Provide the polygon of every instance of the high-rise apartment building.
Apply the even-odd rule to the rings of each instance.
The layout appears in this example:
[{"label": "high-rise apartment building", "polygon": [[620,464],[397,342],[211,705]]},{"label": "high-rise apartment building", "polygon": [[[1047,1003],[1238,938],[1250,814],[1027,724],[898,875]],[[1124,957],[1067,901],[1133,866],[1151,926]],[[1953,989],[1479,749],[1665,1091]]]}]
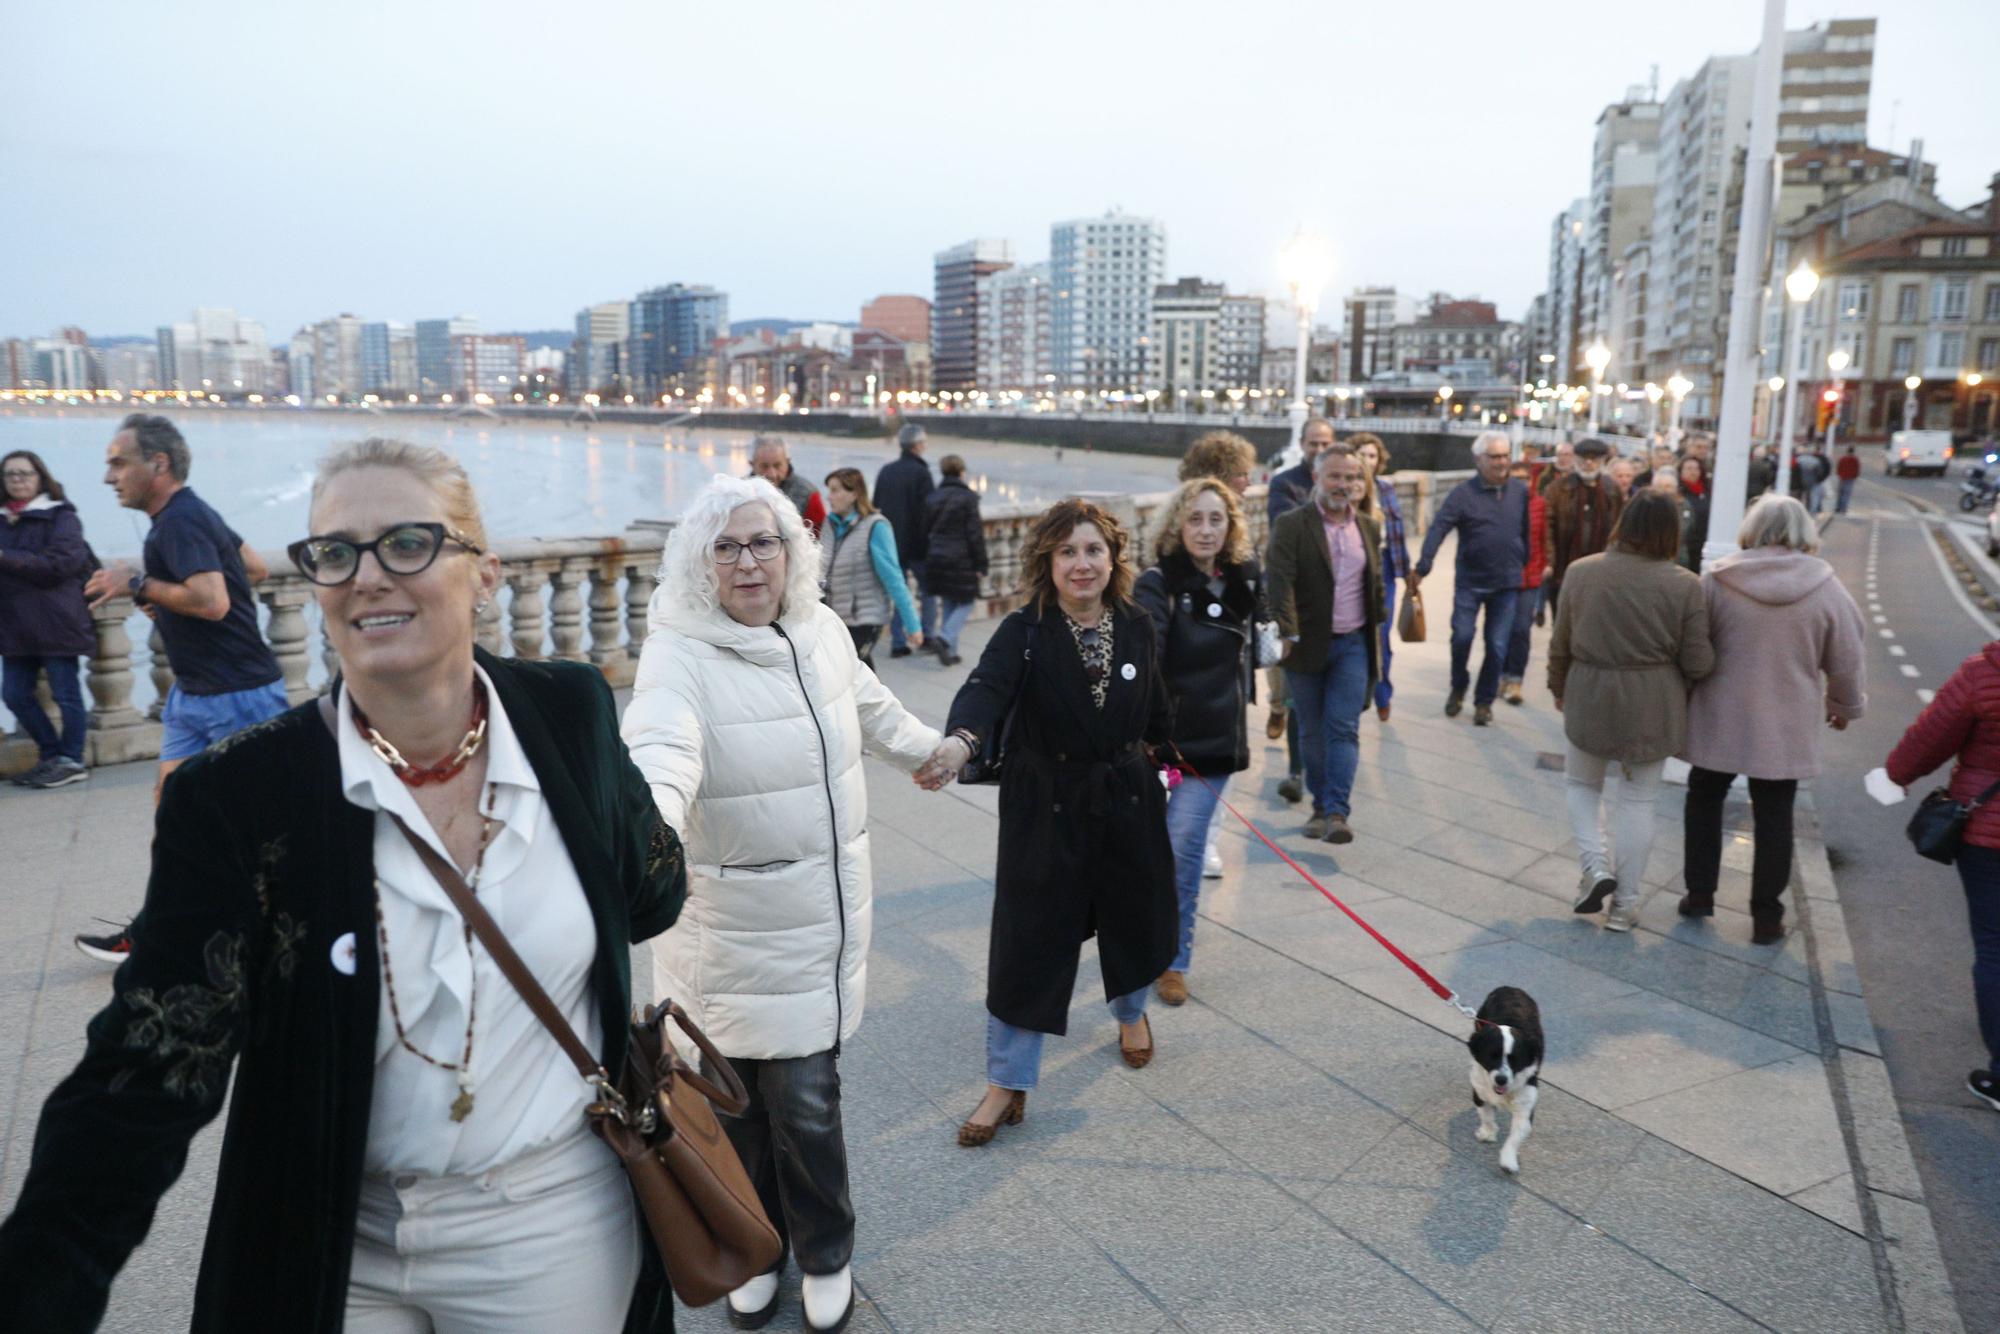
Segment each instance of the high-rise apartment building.
[{"label": "high-rise apartment building", "polygon": [[92,388],[90,360],[87,347],[58,337],[35,340],[34,345],[34,375],[42,387],[54,391],[80,391]]},{"label": "high-rise apartment building", "polygon": [[[418,321],[415,326],[416,390],[427,399],[455,392],[454,361],[454,339],[479,332],[479,320],[467,315]],[[294,367],[295,394],[299,392],[296,387],[297,371]]]},{"label": "high-rise apartment building", "polygon": [[1862,144],[1866,143],[1876,19],[1832,20],[1786,35],[1776,151],[1780,160],[1811,148],[1831,144]]},{"label": "high-rise apartment building", "polygon": [[961,391],[978,387],[979,337],[980,325],[979,280],[1013,266],[1012,243],[1003,239],[977,239],[937,252],[934,257],[934,301],[931,313],[931,333],[935,387],[942,392]]},{"label": "high-rise apartment building", "polygon": [[1419,309],[1415,297],[1400,295],[1392,285],[1356,288],[1345,300],[1345,364],[1341,378],[1352,383],[1365,383],[1376,375],[1390,373],[1395,367],[1394,329],[1415,320]]},{"label": "high-rise apartment building", "polygon": [[575,323],[575,336],[567,366],[570,392],[576,395],[591,393],[622,395],[632,390],[628,362],[631,303],[622,300],[594,304],[578,312]]},{"label": "high-rise apartment building", "polygon": [[[1583,273],[1589,202],[1579,197],[1552,220],[1549,233],[1547,302],[1541,327],[1547,343],[1529,349],[1528,356],[1538,379],[1547,378],[1552,382],[1580,383],[1576,368],[1583,365]],[[1538,358],[1546,352],[1554,358],[1545,368]]]},{"label": "high-rise apartment building", "polygon": [[977,319],[976,383],[984,390],[1041,393],[1049,387],[1053,369],[1053,293],[1049,263],[1011,266],[977,278],[975,300]]},{"label": "high-rise apartment building", "polygon": [[463,395],[486,394],[498,399],[511,397],[525,368],[526,340],[517,335],[461,334],[452,339],[451,368],[451,392]]},{"label": "high-rise apartment building", "polygon": [[706,285],[671,283],[642,292],[630,303],[628,342],[630,368],[635,394],[653,400],[674,388],[699,389],[698,383],[715,340],[729,332],[728,295]]},{"label": "high-rise apartment building", "polygon": [[96,378],[98,387],[128,393],[160,387],[155,344],[145,343],[120,343],[94,351],[97,364]]},{"label": "high-rise apartment building", "polygon": [[905,343],[930,343],[932,302],[920,296],[904,294],[890,294],[877,297],[861,307],[858,327],[880,330]]},{"label": "high-rise apartment building", "polygon": [[1140,390],[1149,378],[1153,293],[1165,281],[1166,233],[1163,222],[1111,211],[1100,217],[1058,222],[1051,227],[1051,280],[1053,284],[1053,370],[1058,388],[1091,392]]},{"label": "high-rise apartment building", "polygon": [[223,394],[267,393],[273,384],[268,339],[261,322],[242,318],[230,308],[197,308],[190,321],[158,327],[155,340],[158,387],[208,391]]},{"label": "high-rise apartment building", "polygon": [[1441,293],[1433,296],[1426,312],[1417,319],[1394,329],[1395,371],[1419,377],[1435,376],[1462,385],[1502,379],[1514,381],[1520,349],[1520,325],[1499,319],[1495,305],[1476,299],[1455,300]]},{"label": "high-rise apartment building", "polygon": [[362,379],[365,393],[404,395],[417,390],[417,371],[414,332],[408,324],[397,321],[363,323],[361,333]]},{"label": "high-rise apartment building", "polygon": [[[1607,106],[1598,118],[1593,147],[1591,183],[1581,257],[1578,342],[1586,349],[1600,341],[1613,351],[1614,363],[1608,374],[1619,380],[1645,379],[1639,367],[1618,353],[1616,320],[1613,308],[1614,273],[1630,246],[1649,238],[1654,214],[1661,104],[1646,87],[1633,87],[1623,101]],[[1582,364],[1563,366],[1563,374],[1574,382],[1588,375]]]},{"label": "high-rise apartment building", "polygon": [[1153,295],[1147,388],[1169,392],[1178,398],[1258,387],[1261,367],[1264,303],[1261,298],[1228,295],[1223,285],[1186,276],[1175,283],[1158,286]]}]

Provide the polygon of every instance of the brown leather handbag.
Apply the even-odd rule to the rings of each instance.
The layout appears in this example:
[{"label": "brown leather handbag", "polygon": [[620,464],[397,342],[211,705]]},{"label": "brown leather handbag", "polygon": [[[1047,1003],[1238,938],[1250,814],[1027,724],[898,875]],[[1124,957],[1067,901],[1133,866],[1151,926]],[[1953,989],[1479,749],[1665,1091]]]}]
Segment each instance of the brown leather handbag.
[{"label": "brown leather handbag", "polygon": [[[599,1096],[585,1111],[589,1124],[625,1165],[636,1200],[675,1293],[690,1307],[708,1304],[777,1264],[783,1246],[712,1107],[737,1115],[749,1105],[741,1078],[677,1003],[652,1006],[630,1027],[624,1074],[616,1086],[527,969],[499,927],[452,865],[392,814],[393,820],[509,981]],[[670,1018],[688,1035],[724,1088],[719,1089],[688,1066],[664,1036],[664,1024]]]}]

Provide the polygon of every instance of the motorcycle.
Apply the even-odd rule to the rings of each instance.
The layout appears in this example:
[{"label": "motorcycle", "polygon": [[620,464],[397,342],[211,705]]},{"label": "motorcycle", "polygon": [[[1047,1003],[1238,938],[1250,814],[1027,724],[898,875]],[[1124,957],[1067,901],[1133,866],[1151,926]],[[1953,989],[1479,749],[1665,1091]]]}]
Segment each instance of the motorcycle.
[{"label": "motorcycle", "polygon": [[1961,484],[1958,504],[1962,512],[1971,512],[1983,506],[1991,506],[2000,496],[2000,470],[1995,470],[1995,465],[2000,463],[2000,452],[1989,452],[1984,455],[1983,465],[1971,466]]}]

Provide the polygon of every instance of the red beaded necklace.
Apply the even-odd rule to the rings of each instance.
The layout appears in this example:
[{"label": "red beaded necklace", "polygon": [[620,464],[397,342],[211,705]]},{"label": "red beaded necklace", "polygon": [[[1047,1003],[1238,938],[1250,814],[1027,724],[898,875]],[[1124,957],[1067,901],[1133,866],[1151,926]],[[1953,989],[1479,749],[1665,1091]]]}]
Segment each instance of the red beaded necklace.
[{"label": "red beaded necklace", "polygon": [[467,731],[453,754],[445,760],[433,766],[419,767],[410,762],[374,728],[359,705],[350,698],[352,713],[357,729],[373,750],[407,786],[416,787],[447,781],[462,772],[479,751],[486,736],[488,708],[486,690],[483,682],[475,680],[475,695]]}]

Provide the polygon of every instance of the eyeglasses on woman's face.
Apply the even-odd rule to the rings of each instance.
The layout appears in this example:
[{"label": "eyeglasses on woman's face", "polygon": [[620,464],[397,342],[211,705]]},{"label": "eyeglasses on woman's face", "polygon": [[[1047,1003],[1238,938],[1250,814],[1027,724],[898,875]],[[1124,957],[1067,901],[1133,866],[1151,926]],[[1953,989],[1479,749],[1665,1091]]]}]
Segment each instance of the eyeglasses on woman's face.
[{"label": "eyeglasses on woman's face", "polygon": [[759,562],[773,561],[784,550],[785,542],[783,536],[766,534],[751,538],[747,543],[725,538],[717,539],[712,548],[712,559],[717,566],[725,567],[739,563],[742,555],[746,550]]},{"label": "eyeglasses on woman's face", "polygon": [[8,468],[0,471],[0,478],[7,481],[28,480],[38,480],[38,475],[32,468]]},{"label": "eyeglasses on woman's face", "polygon": [[337,535],[308,537],[287,547],[287,552],[297,569],[312,583],[326,587],[342,585],[352,580],[358,574],[362,553],[373,552],[385,573],[406,577],[420,574],[432,565],[448,541],[477,556],[483,549],[450,532],[442,522],[411,522],[394,525],[367,543]]}]

